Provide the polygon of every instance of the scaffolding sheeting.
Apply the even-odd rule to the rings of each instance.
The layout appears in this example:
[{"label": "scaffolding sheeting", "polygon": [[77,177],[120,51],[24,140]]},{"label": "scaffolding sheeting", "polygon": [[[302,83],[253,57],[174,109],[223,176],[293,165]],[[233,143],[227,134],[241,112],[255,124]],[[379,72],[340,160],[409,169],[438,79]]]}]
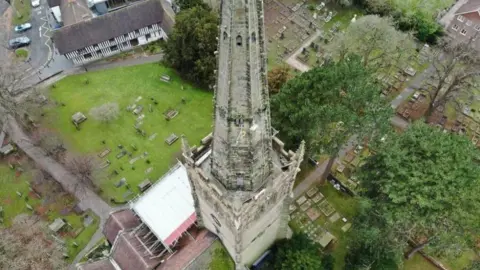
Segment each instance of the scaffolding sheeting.
[{"label": "scaffolding sheeting", "polygon": [[166,174],[160,179],[137,200],[131,203],[131,207],[140,218],[144,224],[148,226],[153,233],[166,245],[171,246],[196,221],[196,217],[193,198],[186,168],[179,162]]}]

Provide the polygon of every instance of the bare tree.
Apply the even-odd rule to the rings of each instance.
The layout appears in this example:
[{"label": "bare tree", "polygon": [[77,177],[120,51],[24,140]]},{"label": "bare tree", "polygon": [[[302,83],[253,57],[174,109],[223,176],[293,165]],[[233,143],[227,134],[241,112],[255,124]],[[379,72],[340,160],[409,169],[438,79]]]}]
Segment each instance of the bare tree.
[{"label": "bare tree", "polygon": [[32,133],[31,140],[34,145],[40,147],[46,151],[47,155],[52,156],[56,158],[66,150],[64,146],[63,141],[53,132],[43,129],[37,129]]},{"label": "bare tree", "polygon": [[4,229],[0,229],[0,269],[33,270],[46,270],[65,269],[67,266],[63,258],[64,248],[52,239],[48,239],[44,229],[44,224],[36,217],[23,214],[15,218],[11,227]]},{"label": "bare tree", "polygon": [[84,155],[86,156],[71,156],[67,158],[66,164],[66,168],[80,180],[76,184],[75,189],[84,192],[86,188],[92,189],[96,189],[94,180],[95,178],[95,174],[97,170],[97,165],[96,167],[97,162],[93,156]]},{"label": "bare tree", "polygon": [[445,106],[449,102],[454,102],[458,107],[462,106],[461,101],[466,101],[474,95],[472,89],[475,85],[475,81],[480,76],[480,54],[473,48],[476,36],[472,38],[463,42],[457,42],[444,39],[440,47],[444,47],[443,51],[438,51],[431,54],[430,59],[434,70],[429,85],[426,89],[429,97],[429,106],[425,115],[427,120],[431,116],[436,109],[441,106]]},{"label": "bare tree", "polygon": [[107,123],[112,121],[118,118],[119,112],[119,107],[117,103],[105,103],[105,104],[95,107],[90,110],[90,116],[91,114],[94,119]]},{"label": "bare tree", "polygon": [[326,46],[325,50],[335,58],[342,59],[350,54],[355,54],[361,56],[364,65],[374,69],[388,72],[388,69],[402,67],[415,50],[411,35],[396,30],[392,19],[387,17],[380,17],[376,15],[367,15],[360,18],[350,24],[344,33],[339,34]]}]

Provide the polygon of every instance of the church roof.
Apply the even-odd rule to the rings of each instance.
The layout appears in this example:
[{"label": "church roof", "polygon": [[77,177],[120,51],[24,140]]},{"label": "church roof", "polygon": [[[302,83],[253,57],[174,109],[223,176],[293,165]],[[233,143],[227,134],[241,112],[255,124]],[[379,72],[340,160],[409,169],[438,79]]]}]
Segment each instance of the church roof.
[{"label": "church roof", "polygon": [[189,227],[195,223],[196,217],[193,198],[186,168],[179,162],[140,197],[135,201],[131,202],[131,208],[149,228],[156,236],[160,240],[166,245],[171,246]]}]

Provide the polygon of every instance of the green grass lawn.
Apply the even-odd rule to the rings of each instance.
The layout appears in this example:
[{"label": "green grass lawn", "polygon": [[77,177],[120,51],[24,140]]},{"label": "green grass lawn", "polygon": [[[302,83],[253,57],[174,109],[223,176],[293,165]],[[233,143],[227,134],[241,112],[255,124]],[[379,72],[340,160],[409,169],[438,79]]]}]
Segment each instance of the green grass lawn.
[{"label": "green grass lawn", "polygon": [[22,24],[30,21],[31,13],[31,4],[29,0],[22,0],[24,1],[16,0],[12,0],[12,4],[14,5],[14,11],[12,15],[12,24],[15,25]]},{"label": "green grass lawn", "polygon": [[[44,124],[57,131],[61,135],[70,151],[96,156],[106,148],[111,149],[111,153],[97,162],[102,163],[107,159],[111,162],[110,166],[102,170],[99,185],[103,192],[102,196],[107,199],[114,198],[118,201],[130,200],[133,195],[123,198],[127,190],[125,186],[116,189],[115,185],[122,177],[126,179],[132,190],[138,192],[136,186],[147,178],[153,182],[163,175],[176,160],[180,151],[180,139],[170,147],[163,141],[174,132],[178,137],[184,134],[192,145],[197,144],[199,140],[211,132],[212,120],[212,93],[195,88],[185,83],[171,70],[158,64],[146,64],[137,66],[119,68],[71,76],[59,81],[50,92],[50,98],[62,105],[53,106],[47,110]],[[103,123],[92,118],[89,113],[92,108],[108,102],[118,103],[120,110],[119,118],[110,123]],[[135,104],[144,106],[142,114],[146,115],[141,127],[146,133],[146,138],[136,133],[134,126],[137,116],[126,110],[127,106],[134,103],[139,96],[143,98]],[[81,130],[77,131],[71,121],[71,116],[77,112],[81,112],[90,118],[81,124]],[[170,121],[166,121],[163,114],[168,108],[178,109],[179,114]],[[117,145],[123,145],[126,150],[132,153],[132,158],[127,155],[119,159],[115,157],[120,151]],[[171,78],[171,83],[163,82],[159,79],[162,74],[168,74]],[[148,153],[147,157],[130,164],[130,159],[141,156],[144,152]],[[154,168],[150,173],[146,174],[146,168]],[[149,136],[157,134],[155,138],[149,141]],[[186,98],[186,104],[182,104],[181,99]],[[159,103],[154,106],[152,98]],[[119,175],[111,174],[115,169]],[[151,103],[153,111],[148,111]],[[135,151],[131,145],[139,149]]]},{"label": "green grass lawn", "polygon": [[[4,221],[3,226],[10,226],[12,221],[14,217],[22,213],[31,213],[31,211],[26,208],[27,203],[33,207],[39,203],[39,201],[34,199],[30,198],[26,201],[25,197],[27,197],[29,192],[29,179],[27,175],[23,174],[17,177],[15,169],[11,169],[6,165],[0,163],[0,206],[3,207],[3,217]],[[19,192],[23,195],[20,197],[15,192]]]},{"label": "green grass lawn", "polygon": [[437,267],[432,264],[424,258],[418,253],[411,258],[412,259],[406,260],[404,262],[404,270],[437,270]]},{"label": "green grass lawn", "polygon": [[[98,228],[99,224],[99,219],[92,211],[85,212],[94,218],[93,223],[83,229],[81,233],[76,237],[66,237],[66,244],[67,250],[69,257],[69,261],[73,261],[77,253],[83,249],[87,244],[90,240]],[[83,227],[83,217],[76,215],[70,215],[66,217],[65,216],[65,220],[75,228]],[[74,246],[74,242],[78,244],[78,248]]]},{"label": "green grass lawn", "polygon": [[[334,235],[338,239],[333,245],[328,247],[330,253],[331,252],[335,259],[335,270],[344,270],[344,258],[347,252],[347,241],[350,231],[344,232],[340,228],[345,224],[341,219],[332,224],[328,221],[328,217],[321,213],[319,218],[314,221]],[[336,190],[331,184],[328,183],[323,186],[318,186],[319,190],[325,197],[322,202],[326,199],[335,209],[335,211],[339,213],[341,217],[345,217],[351,223],[356,211],[356,201],[355,199]],[[294,219],[289,224],[294,232],[301,232],[300,223],[298,220]],[[308,219],[306,214],[304,218]]]},{"label": "green grass lawn", "polygon": [[220,241],[216,240],[213,244],[213,248],[214,248],[211,260],[209,265],[209,269],[212,270],[232,270],[235,268],[234,263],[232,259],[225,248]]},{"label": "green grass lawn", "polygon": [[25,60],[28,56],[28,51],[25,49],[21,48],[16,50],[15,51],[15,56],[16,56],[18,60]]}]

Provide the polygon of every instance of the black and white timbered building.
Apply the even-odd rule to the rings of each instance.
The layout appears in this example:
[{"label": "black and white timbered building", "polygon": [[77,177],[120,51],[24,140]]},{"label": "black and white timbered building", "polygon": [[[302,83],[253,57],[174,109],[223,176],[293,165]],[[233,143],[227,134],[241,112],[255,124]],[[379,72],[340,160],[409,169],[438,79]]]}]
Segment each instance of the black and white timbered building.
[{"label": "black and white timbered building", "polygon": [[168,35],[173,28],[174,20],[174,14],[168,2],[162,2],[162,0],[145,0],[140,2],[136,2],[114,11],[109,12],[103,15],[93,17],[62,27],[55,31],[52,39],[59,54],[63,55],[68,59],[72,60],[74,64],[79,65],[84,64],[120,53],[148,43],[162,39],[167,39]]}]

